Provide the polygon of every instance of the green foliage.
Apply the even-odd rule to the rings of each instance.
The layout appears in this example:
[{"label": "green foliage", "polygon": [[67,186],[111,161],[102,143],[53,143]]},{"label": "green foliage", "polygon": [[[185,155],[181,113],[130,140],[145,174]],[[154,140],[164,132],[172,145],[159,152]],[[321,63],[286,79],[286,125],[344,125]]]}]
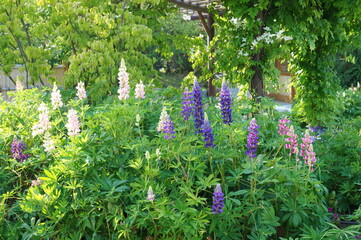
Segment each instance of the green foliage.
[{"label": "green foliage", "polygon": [[359,49],[351,52],[346,55],[340,56],[340,58],[336,61],[335,66],[336,64],[335,69],[341,81],[341,86],[344,88],[348,88],[352,86],[357,86],[358,83],[361,82],[361,65],[360,51]]},{"label": "green foliage", "polygon": [[[111,96],[96,106],[74,99],[75,93],[70,91],[63,98],[66,106],[49,111],[52,128],[49,130],[57,148],[45,153],[43,136],[32,136],[32,127],[38,120],[38,106],[42,101],[49,106],[49,93],[38,89],[16,92],[12,102],[0,102],[0,167],[1,171],[0,178],[0,236],[6,239],[54,239],[143,239],[147,238],[168,239],[202,239],[209,237],[216,239],[276,239],[280,237],[300,237],[302,225],[313,226],[322,229],[328,220],[326,205],[327,190],[309,169],[289,156],[284,146],[284,138],[277,134],[277,121],[281,116],[275,111],[271,102],[264,99],[262,103],[248,105],[243,102],[234,101],[234,122],[230,125],[224,125],[215,99],[203,99],[215,136],[216,148],[204,149],[202,136],[194,133],[193,121],[184,121],[180,114],[181,104],[181,95],[179,90],[170,87],[157,91],[147,88],[146,99],[135,99],[132,94],[128,100],[121,101],[115,96]],[[257,158],[250,159],[244,154],[249,122],[248,114],[253,114],[260,126],[260,141]],[[164,105],[175,124],[176,139],[164,139],[164,134],[157,131],[160,112]],[[32,156],[22,164],[11,157],[10,145],[15,136],[27,143],[27,151]],[[222,187],[225,197],[224,213],[215,216],[211,211],[213,189],[218,182]],[[78,110],[81,129],[79,136],[68,136],[66,129],[67,111],[72,108]],[[148,190],[151,185],[156,196],[156,201],[146,200]],[[41,180],[40,185],[32,184],[35,179]]]},{"label": "green foliage", "polygon": [[[354,6],[354,1],[333,0],[315,1],[304,0],[291,2],[286,0],[270,1],[266,0],[250,1],[226,0],[224,4],[227,10],[223,16],[215,15],[216,19],[217,34],[208,48],[199,44],[194,52],[192,60],[195,66],[203,69],[203,79],[209,79],[215,71],[224,73],[229,81],[241,84],[247,84],[252,91],[263,87],[257,81],[267,81],[265,86],[270,86],[268,82],[277,83],[279,72],[275,67],[275,59],[287,59],[291,61],[290,71],[295,75],[293,83],[296,89],[297,102],[296,103],[297,113],[308,125],[327,124],[338,112],[336,94],[338,90],[339,83],[333,71],[334,64],[337,54],[359,45],[360,33],[359,15],[361,10],[358,6],[353,9],[348,6]],[[214,72],[207,69],[208,64],[214,65]],[[255,96],[262,95],[260,90],[252,93]]]},{"label": "green foliage", "polygon": [[315,146],[319,155],[321,172],[319,176],[331,192],[335,190],[335,194],[329,198],[329,204],[339,212],[345,212],[350,213],[361,204],[361,198],[359,193],[360,189],[361,175],[360,169],[361,147],[361,136],[359,132],[361,125],[360,117],[354,119],[338,122],[335,126],[328,128],[325,132],[320,135],[321,140],[316,141]]}]

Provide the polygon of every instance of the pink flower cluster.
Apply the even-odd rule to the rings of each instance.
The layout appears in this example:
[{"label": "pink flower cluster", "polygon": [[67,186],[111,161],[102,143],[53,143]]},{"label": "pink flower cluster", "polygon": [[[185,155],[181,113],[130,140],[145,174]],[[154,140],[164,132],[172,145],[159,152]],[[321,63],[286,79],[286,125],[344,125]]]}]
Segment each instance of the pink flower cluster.
[{"label": "pink flower cluster", "polygon": [[293,126],[291,126],[286,134],[288,137],[284,140],[287,142],[289,142],[284,146],[288,149],[290,149],[290,151],[289,155],[295,154],[297,157],[298,151],[297,134],[295,134]]},{"label": "pink flower cluster", "polygon": [[119,100],[124,100],[128,98],[129,98],[129,88],[130,90],[129,81],[129,75],[126,71],[126,68],[124,59],[121,60],[121,65],[119,69],[118,77],[119,83],[119,87],[118,91],[119,95]]},{"label": "pink flower cluster", "polygon": [[77,114],[77,111],[73,109],[70,109],[67,116],[68,118],[68,124],[67,122],[66,127],[68,130],[68,135],[71,136],[78,135],[80,132],[80,125]]},{"label": "pink flower cluster", "polygon": [[84,87],[84,82],[78,82],[76,89],[77,89],[77,94],[76,94],[80,100],[85,99],[87,98],[86,94],[85,85]]},{"label": "pink flower cluster", "polygon": [[54,110],[59,107],[62,107],[63,106],[63,102],[62,102],[60,90],[58,89],[56,83],[54,82],[53,90],[52,91],[51,95],[51,99],[53,107]]},{"label": "pink flower cluster", "polygon": [[135,98],[143,98],[144,100],[145,96],[145,86],[141,80],[139,84],[136,84],[135,93]]},{"label": "pink flower cluster", "polygon": [[32,128],[32,136],[34,137],[38,135],[42,134],[46,131],[51,128],[49,117],[49,110],[45,104],[46,103],[41,103],[38,109],[40,112],[39,116],[39,120],[38,124],[34,125]]},{"label": "pink flower cluster", "polygon": [[281,135],[287,135],[287,133],[289,130],[288,126],[286,124],[290,122],[291,121],[286,118],[283,119],[282,118],[279,122],[279,129],[278,133]]},{"label": "pink flower cluster", "polygon": [[314,164],[317,160],[316,158],[316,154],[313,149],[312,141],[313,141],[311,136],[310,135],[308,130],[307,129],[304,135],[304,138],[302,138],[301,148],[300,155],[304,159],[304,163],[309,166],[311,171],[315,170],[314,169]]},{"label": "pink flower cluster", "polygon": [[281,119],[279,122],[279,129],[278,133],[282,136],[283,135],[289,136],[284,140],[288,143],[285,144],[285,148],[290,149],[290,154],[288,155],[296,154],[296,158],[297,162],[299,160],[298,155],[304,160],[305,165],[309,166],[310,170],[310,171],[314,171],[314,165],[317,160],[316,158],[316,154],[314,151],[312,143],[313,142],[312,137],[310,135],[308,130],[307,129],[304,135],[304,138],[302,138],[302,142],[300,145],[300,151],[299,153],[298,146],[297,134],[295,134],[293,126],[289,127],[286,124],[290,122],[288,119]]}]

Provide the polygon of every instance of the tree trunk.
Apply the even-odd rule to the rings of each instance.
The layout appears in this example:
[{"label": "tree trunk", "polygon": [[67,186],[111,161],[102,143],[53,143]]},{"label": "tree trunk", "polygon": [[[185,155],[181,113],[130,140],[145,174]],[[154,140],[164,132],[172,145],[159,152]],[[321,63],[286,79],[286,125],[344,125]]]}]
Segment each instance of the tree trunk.
[{"label": "tree trunk", "polygon": [[254,72],[254,74],[251,81],[251,87],[252,91],[251,93],[254,99],[261,96],[262,97],[266,96],[265,95],[264,88],[264,80],[260,70],[257,66],[252,66],[251,68]]},{"label": "tree trunk", "polygon": [[[265,96],[264,87],[264,79],[262,75],[261,69],[258,67],[260,62],[263,60],[264,54],[264,49],[262,48],[257,54],[253,55],[252,59],[255,63],[254,64],[251,68],[254,72],[254,74],[251,80],[251,93],[254,99],[258,97],[263,97]],[[261,36],[264,32],[264,27],[266,22],[266,18],[268,13],[267,10],[260,10],[256,18],[261,19],[262,23],[259,28],[259,33],[254,37],[255,39],[259,36]]]}]

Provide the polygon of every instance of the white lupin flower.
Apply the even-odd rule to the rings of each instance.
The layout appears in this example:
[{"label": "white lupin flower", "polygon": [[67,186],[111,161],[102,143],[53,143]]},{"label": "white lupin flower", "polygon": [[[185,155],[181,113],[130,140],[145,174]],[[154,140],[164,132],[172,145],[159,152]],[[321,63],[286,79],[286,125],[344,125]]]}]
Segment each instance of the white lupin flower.
[{"label": "white lupin flower", "polygon": [[63,106],[63,102],[62,102],[60,90],[58,89],[56,83],[54,82],[53,90],[52,91],[51,95],[51,99],[54,111],[57,107],[61,107]]},{"label": "white lupin flower", "polygon": [[86,92],[84,84],[84,82],[78,82],[76,89],[77,89],[77,94],[76,94],[80,100],[88,98],[87,97]]}]

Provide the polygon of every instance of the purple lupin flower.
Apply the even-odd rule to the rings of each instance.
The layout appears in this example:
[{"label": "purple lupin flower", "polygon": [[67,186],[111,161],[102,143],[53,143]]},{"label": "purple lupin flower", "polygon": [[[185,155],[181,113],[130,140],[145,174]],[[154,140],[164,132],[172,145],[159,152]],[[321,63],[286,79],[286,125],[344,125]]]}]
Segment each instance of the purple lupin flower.
[{"label": "purple lupin flower", "polygon": [[184,119],[184,120],[188,120],[191,115],[192,115],[193,111],[193,96],[192,92],[189,91],[187,87],[186,86],[185,90],[182,95],[183,95],[182,99],[184,100],[182,103],[182,115]]},{"label": "purple lupin flower", "polygon": [[208,117],[206,113],[204,113],[204,121],[201,127],[201,128],[203,135],[205,144],[203,145],[206,147],[214,147],[214,137],[211,126],[209,122],[209,121]]},{"label": "purple lupin flower", "polygon": [[213,196],[213,201],[212,210],[213,214],[221,214],[224,210],[223,211],[224,205],[224,195],[221,188],[220,184],[217,184],[214,191]]},{"label": "purple lupin flower", "polygon": [[171,119],[169,115],[167,113],[167,116],[165,118],[163,130],[163,133],[167,134],[163,137],[166,139],[170,139],[175,138],[174,133],[175,135],[174,128],[174,124]]},{"label": "purple lupin flower", "polygon": [[31,156],[28,154],[24,154],[23,152],[26,148],[26,144],[22,141],[21,141],[16,138],[14,138],[13,142],[11,144],[12,149],[11,150],[12,154],[12,158],[19,160],[21,162],[23,162]]},{"label": "purple lupin flower", "polygon": [[220,101],[222,115],[223,123],[230,125],[232,121],[232,116],[231,101],[232,103],[230,92],[228,86],[227,86],[225,81],[223,81],[221,90],[220,95],[221,100]]},{"label": "purple lupin flower", "polygon": [[249,132],[247,140],[247,146],[248,150],[244,152],[246,153],[245,154],[251,158],[255,158],[258,146],[258,138],[259,140],[258,134],[258,130],[256,130],[260,127],[257,124],[256,120],[254,118],[250,121],[250,125],[248,129],[249,131]]},{"label": "purple lupin flower", "polygon": [[194,125],[197,133],[202,133],[201,126],[203,124],[204,120],[203,106],[202,99],[202,94],[201,89],[196,79],[194,79],[194,83],[192,95],[193,95],[194,107],[194,112],[193,110],[194,118]]},{"label": "purple lupin flower", "polygon": [[355,235],[355,239],[360,239],[360,235],[359,233],[356,237]]}]

